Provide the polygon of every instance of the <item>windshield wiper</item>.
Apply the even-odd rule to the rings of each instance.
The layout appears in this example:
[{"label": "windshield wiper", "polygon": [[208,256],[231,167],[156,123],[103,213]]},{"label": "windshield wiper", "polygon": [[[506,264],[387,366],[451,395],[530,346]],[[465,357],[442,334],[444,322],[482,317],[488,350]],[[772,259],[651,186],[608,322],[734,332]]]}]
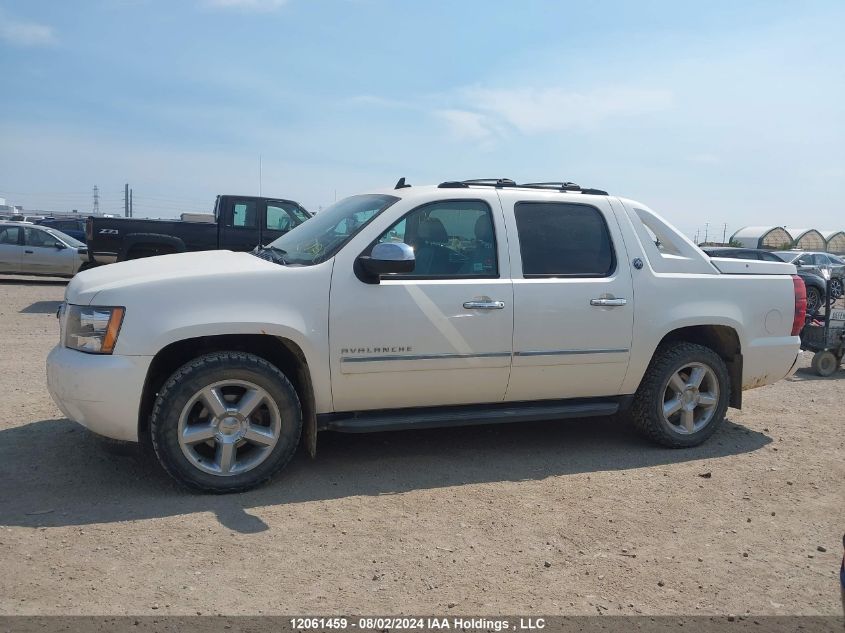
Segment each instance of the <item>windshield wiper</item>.
[{"label": "windshield wiper", "polygon": [[284,265],[288,264],[284,257],[287,253],[287,251],[271,245],[265,246],[257,246],[252,252],[252,254],[260,258]]}]

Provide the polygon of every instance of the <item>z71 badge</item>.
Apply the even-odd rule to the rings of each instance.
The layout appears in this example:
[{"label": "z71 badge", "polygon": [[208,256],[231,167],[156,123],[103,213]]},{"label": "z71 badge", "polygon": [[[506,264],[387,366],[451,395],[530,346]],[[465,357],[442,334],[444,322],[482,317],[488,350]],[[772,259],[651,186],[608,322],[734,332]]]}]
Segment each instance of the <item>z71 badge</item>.
[{"label": "z71 badge", "polygon": [[119,231],[118,229],[113,229],[103,228],[105,229],[100,229],[99,234],[104,235],[116,235],[120,232]]}]

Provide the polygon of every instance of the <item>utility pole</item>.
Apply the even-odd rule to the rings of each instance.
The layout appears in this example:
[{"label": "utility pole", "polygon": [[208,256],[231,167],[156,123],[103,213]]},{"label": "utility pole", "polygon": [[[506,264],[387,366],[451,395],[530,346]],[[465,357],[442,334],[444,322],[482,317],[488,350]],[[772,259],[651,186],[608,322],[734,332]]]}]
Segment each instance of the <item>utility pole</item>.
[{"label": "utility pole", "polygon": [[129,191],[129,218],[134,217],[133,198],[133,191],[131,188]]},{"label": "utility pole", "polygon": [[705,233],[704,242],[706,243],[708,242],[709,234],[709,221],[705,226]]},{"label": "utility pole", "polygon": [[93,215],[99,215],[99,190],[97,185],[93,185],[93,207],[92,211]]},{"label": "utility pole", "polygon": [[699,242],[699,229],[696,229],[696,231],[694,241],[698,246]]},{"label": "utility pole", "polygon": [[262,196],[262,157],[260,153],[259,158],[259,197]]},{"label": "utility pole", "polygon": [[129,218],[129,187],[128,183],[125,184],[124,199],[124,216]]},{"label": "utility pole", "polygon": [[723,239],[722,243],[725,244],[726,244],[726,237],[727,227],[727,223],[724,223],[723,230]]}]

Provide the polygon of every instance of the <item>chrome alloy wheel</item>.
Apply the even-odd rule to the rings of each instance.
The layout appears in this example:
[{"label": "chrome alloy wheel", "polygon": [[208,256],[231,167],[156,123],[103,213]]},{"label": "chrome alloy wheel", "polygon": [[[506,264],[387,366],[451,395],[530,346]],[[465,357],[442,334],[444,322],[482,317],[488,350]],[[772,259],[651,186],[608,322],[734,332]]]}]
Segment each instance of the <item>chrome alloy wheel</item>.
[{"label": "chrome alloy wheel", "polygon": [[712,420],[719,402],[719,384],[715,372],[705,364],[696,362],[685,365],[672,374],[664,388],[663,407],[663,415],[665,420],[675,432],[683,435],[692,434],[702,429]]},{"label": "chrome alloy wheel", "polygon": [[220,476],[231,476],[246,472],[256,467],[269,457],[280,436],[281,418],[278,407],[266,390],[253,383],[239,380],[226,380],[211,384],[198,391],[191,397],[181,412],[178,425],[178,442],[183,453],[193,466],[205,472]]}]

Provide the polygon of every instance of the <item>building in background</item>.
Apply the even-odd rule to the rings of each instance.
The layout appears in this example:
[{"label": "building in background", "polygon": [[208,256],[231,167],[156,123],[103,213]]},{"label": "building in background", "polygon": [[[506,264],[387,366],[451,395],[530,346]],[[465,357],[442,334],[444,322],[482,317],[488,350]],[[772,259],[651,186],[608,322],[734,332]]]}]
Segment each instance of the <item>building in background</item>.
[{"label": "building in background", "polygon": [[845,230],[790,229],[780,226],[752,226],[741,228],[731,236],[730,242],[748,248],[758,248],[770,250],[780,250],[793,249],[809,251],[828,252],[839,255],[845,254]]}]

